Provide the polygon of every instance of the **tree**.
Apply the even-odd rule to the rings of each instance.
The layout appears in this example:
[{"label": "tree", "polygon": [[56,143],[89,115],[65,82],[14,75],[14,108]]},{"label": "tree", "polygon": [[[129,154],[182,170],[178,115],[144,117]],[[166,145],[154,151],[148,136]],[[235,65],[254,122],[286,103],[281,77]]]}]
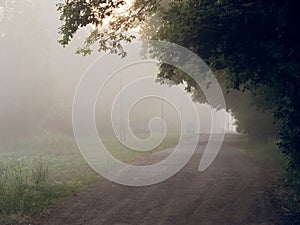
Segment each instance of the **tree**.
[{"label": "tree", "polygon": [[[76,27],[86,25],[90,23],[96,26],[87,39],[83,48],[78,51],[83,54],[90,53],[90,44],[99,43],[99,50],[107,50],[124,55],[121,45],[123,41],[131,41],[134,37],[126,35],[129,29],[136,25],[136,22],[146,22],[151,29],[144,29],[144,34],[147,38],[159,40],[166,40],[186,47],[200,56],[214,71],[223,87],[225,92],[236,90],[246,93],[242,99],[248,99],[250,103],[255,105],[255,114],[260,112],[275,118],[281,126],[278,135],[279,145],[289,160],[291,168],[300,170],[300,73],[299,65],[300,59],[300,38],[298,30],[300,18],[295,1],[263,0],[174,0],[167,5],[161,5],[160,1],[152,0],[144,1],[136,0],[127,14],[110,17],[119,5],[107,6],[104,11],[98,9],[102,17],[98,17],[94,22],[95,16],[89,12],[95,7],[88,5],[89,11],[85,9],[84,1],[70,0],[58,6],[64,23],[61,29],[63,39],[69,41],[68,37],[73,37],[65,30],[71,30],[72,35],[77,29],[68,29],[71,20]],[[198,86],[179,70],[168,65],[162,64],[159,79],[170,79],[178,83],[185,81],[188,85],[187,90],[194,91],[195,96],[201,96]],[[238,112],[240,103],[229,102],[233,98],[227,97],[227,105]],[[76,21],[72,20],[74,8],[70,11],[64,10],[71,6],[79,10],[75,15]],[[111,19],[108,25],[104,26],[105,19]],[[88,1],[97,4],[98,1]],[[109,14],[102,13],[108,10]],[[111,4],[112,0],[106,3]],[[86,17],[91,19],[86,21]],[[61,44],[69,43],[65,41]]]},{"label": "tree", "polygon": [[57,9],[61,14],[60,19],[63,23],[61,27],[59,28],[62,35],[62,39],[58,41],[64,46],[68,45],[68,44],[80,27],[91,27],[89,35],[81,48],[78,48],[77,52],[85,55],[93,53],[92,47],[96,42],[98,45],[98,51],[109,51],[124,56],[126,55],[122,47],[122,42],[128,43],[135,39],[134,35],[130,34],[130,29],[137,26],[142,20],[154,10],[156,0],[136,0],[130,8],[126,10],[123,9],[130,4],[124,0],[92,0],[88,1],[84,0],[68,0],[61,3],[57,4]]},{"label": "tree", "polygon": [[[184,46],[194,51],[215,70],[221,83],[226,84],[225,90],[235,89],[250,92],[256,108],[265,111],[274,116],[282,126],[279,135],[279,145],[287,156],[291,167],[300,169],[300,109],[299,104],[300,100],[299,91],[300,85],[299,54],[300,40],[299,35],[296,31],[300,20],[294,1],[261,1],[245,0],[235,1],[231,0],[223,1],[201,1],[191,0],[189,1],[174,1],[168,9],[163,9],[162,23],[159,30],[152,38],[162,40],[167,40]],[[160,76],[171,79],[175,76],[185,79],[181,74],[176,75],[176,70],[166,69],[161,71]]]},{"label": "tree", "polygon": [[48,54],[48,40],[47,33],[43,26],[38,19],[37,13],[39,10],[39,6],[31,1],[21,1],[21,2],[5,0],[0,0],[0,54],[1,78],[0,99],[1,103],[0,120],[0,137],[25,136],[39,129],[49,110],[49,106],[52,99],[52,95],[53,81],[50,77],[47,58]]}]

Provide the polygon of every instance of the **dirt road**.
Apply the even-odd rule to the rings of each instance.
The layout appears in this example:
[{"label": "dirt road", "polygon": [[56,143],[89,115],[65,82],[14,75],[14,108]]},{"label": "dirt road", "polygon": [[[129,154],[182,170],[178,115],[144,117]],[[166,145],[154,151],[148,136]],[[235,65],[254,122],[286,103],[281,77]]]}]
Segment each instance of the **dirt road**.
[{"label": "dirt road", "polygon": [[[36,224],[51,225],[173,225],[273,225],[282,224],[280,216],[276,209],[276,204],[272,195],[269,175],[264,172],[238,148],[235,142],[236,136],[227,136],[219,154],[215,161],[205,172],[201,173],[197,170],[200,158],[206,143],[199,143],[196,153],[184,169],[168,180],[159,184],[146,187],[129,187],[115,184],[103,179],[87,187],[75,196],[69,198],[51,210],[49,214],[40,219]],[[150,163],[158,157],[163,157],[168,151],[149,157],[144,162]]]}]

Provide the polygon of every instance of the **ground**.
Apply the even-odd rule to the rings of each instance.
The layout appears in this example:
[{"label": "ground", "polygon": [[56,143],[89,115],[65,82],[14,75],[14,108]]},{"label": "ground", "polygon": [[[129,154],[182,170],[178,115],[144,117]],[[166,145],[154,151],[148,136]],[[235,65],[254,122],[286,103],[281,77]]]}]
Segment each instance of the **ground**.
[{"label": "ground", "polygon": [[[262,170],[260,166],[246,155],[238,146],[235,135],[227,135],[218,156],[211,166],[204,172],[198,172],[199,161],[205,147],[205,142],[199,142],[195,154],[186,166],[174,176],[162,183],[146,187],[129,187],[116,184],[101,178],[94,183],[88,186],[75,195],[62,200],[58,205],[53,207],[42,216],[25,224],[44,225],[170,225],[280,225],[284,223],[277,206],[276,200],[272,193],[272,180],[269,173]],[[170,154],[170,149],[162,152],[156,153],[136,162],[138,164],[149,164]]]}]

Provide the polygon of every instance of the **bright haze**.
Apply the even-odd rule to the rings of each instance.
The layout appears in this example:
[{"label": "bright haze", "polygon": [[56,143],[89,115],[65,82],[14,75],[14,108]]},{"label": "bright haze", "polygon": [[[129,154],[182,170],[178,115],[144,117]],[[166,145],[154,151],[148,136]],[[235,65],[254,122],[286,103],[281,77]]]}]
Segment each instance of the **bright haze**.
[{"label": "bright haze", "polygon": [[[75,91],[81,77],[92,62],[102,54],[98,53],[84,57],[73,52],[80,46],[86,36],[85,30],[81,29],[69,46],[65,48],[59,45],[57,41],[60,37],[58,33],[58,27],[60,26],[59,17],[54,4],[50,1],[18,1],[14,2],[5,0],[0,2],[0,61],[1,75],[0,102],[1,106],[0,117],[0,134],[1,138],[10,137],[22,137],[43,132],[54,132],[72,135],[72,104]],[[132,110],[129,123],[133,130],[149,133],[148,126],[149,120],[153,117],[164,117],[169,132],[179,132],[180,125],[177,111],[169,104],[158,98],[147,98],[137,104]],[[112,131],[110,120],[110,113],[113,101],[120,89],[118,76],[108,83],[104,91],[105,97],[97,102],[96,113],[97,127],[107,135],[111,135]],[[138,66],[133,66],[118,72],[119,76],[123,76],[123,85],[135,79],[145,76],[155,76],[159,70],[156,64]],[[206,105],[197,105],[202,132],[210,132],[210,125],[211,109]],[[234,131],[233,120],[229,115],[226,127],[227,131]],[[190,118],[190,124],[194,123],[195,118]],[[99,76],[103,75],[99,70]],[[190,129],[188,126],[182,129]],[[185,103],[183,101],[182,109]]]}]

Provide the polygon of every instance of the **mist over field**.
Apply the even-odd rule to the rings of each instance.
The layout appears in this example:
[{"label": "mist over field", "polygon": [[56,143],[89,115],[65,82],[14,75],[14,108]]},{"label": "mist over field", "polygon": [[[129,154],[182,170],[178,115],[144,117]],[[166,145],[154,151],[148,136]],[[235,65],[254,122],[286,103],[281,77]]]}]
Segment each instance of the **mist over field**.
[{"label": "mist over field", "polygon": [[45,130],[56,132],[65,132],[71,135],[71,110],[72,100],[77,83],[85,69],[92,60],[92,57],[82,57],[74,54],[75,48],[71,47],[64,49],[57,43],[58,37],[57,26],[59,26],[58,17],[56,10],[55,5],[48,1],[24,1],[20,2],[8,1],[2,1],[0,8],[2,7],[0,21],[1,53],[1,90],[1,137],[18,137],[26,136],[35,132],[39,133]]},{"label": "mist over field", "polygon": [[[74,53],[77,47],[83,43],[86,33],[83,28],[76,36],[73,43],[64,49],[56,42],[60,37],[57,29],[60,25],[59,16],[53,3],[49,1],[24,1],[20,2],[8,1],[2,1],[0,6],[1,24],[0,30],[1,50],[0,54],[1,82],[0,95],[1,101],[1,125],[0,130],[1,138],[24,137],[32,134],[37,135],[44,131],[72,135],[71,112],[73,99],[77,84],[88,67],[101,54],[84,57]],[[137,105],[133,111],[132,118],[135,122],[134,126],[138,129],[147,130],[148,123],[151,116],[160,116],[162,104],[159,100],[152,101],[148,99],[148,103],[144,102]],[[106,87],[105,97],[101,99],[101,105],[97,104],[97,116],[98,126],[109,129],[110,117],[110,107],[119,89],[119,82],[117,78]],[[123,76],[124,84],[128,81],[145,76],[155,76],[158,71],[157,66],[153,65],[146,69],[142,66],[119,72],[119,76]],[[208,106],[199,106],[200,121],[204,132],[210,132],[210,110]],[[169,108],[166,102],[165,117],[169,126],[169,131],[178,129],[176,113]],[[141,105],[152,105],[146,108]],[[98,75],[101,76],[101,70]]]},{"label": "mist over field", "polygon": [[[176,1],[108,0],[0,0],[0,224],[9,225],[101,224],[106,225],[126,224],[163,225],[236,224],[241,225],[258,224],[299,225],[300,212],[299,103],[299,38],[296,33],[299,14],[294,12],[293,1],[267,1],[244,0],[240,1],[192,0]],[[124,45],[130,53],[139,50],[138,56],[122,53]]]}]

